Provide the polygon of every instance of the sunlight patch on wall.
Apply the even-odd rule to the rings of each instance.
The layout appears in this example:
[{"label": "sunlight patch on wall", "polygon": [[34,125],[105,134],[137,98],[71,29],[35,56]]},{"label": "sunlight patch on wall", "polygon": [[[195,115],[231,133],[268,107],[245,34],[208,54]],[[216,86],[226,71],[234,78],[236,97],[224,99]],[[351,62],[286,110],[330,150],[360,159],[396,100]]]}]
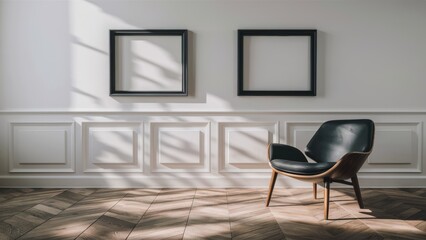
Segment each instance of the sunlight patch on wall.
[{"label": "sunlight patch on wall", "polygon": [[121,70],[119,76],[121,80],[117,81],[117,90],[151,91],[164,91],[165,88],[168,91],[182,91],[182,69],[180,63],[182,58],[181,45],[181,36],[129,36],[125,38],[117,38],[117,48],[122,54],[117,57],[118,63],[118,69]]},{"label": "sunlight patch on wall", "polygon": [[118,17],[107,14],[98,6],[88,1],[82,0],[70,1],[70,33],[72,37],[71,48],[71,79],[72,91],[71,95],[70,108],[85,106],[98,107],[106,106],[111,107],[116,103],[112,101],[110,102],[105,101],[105,96],[108,95],[109,89],[109,30],[116,28],[132,29],[136,27],[128,24]]}]

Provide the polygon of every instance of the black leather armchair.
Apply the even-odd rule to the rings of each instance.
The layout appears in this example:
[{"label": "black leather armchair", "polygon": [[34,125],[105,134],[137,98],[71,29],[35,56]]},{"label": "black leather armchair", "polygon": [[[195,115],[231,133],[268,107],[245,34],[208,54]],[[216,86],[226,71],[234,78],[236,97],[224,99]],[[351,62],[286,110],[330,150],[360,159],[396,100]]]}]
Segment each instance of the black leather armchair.
[{"label": "black leather armchair", "polygon": [[[273,190],[278,173],[286,176],[313,183],[314,198],[316,199],[317,191],[317,183],[324,182],[324,219],[328,219],[330,186],[331,182],[337,182],[353,186],[360,209],[364,207],[358,182],[357,173],[368,157],[372,150],[373,146],[375,130],[375,126],[373,120],[363,119],[357,119],[353,120],[334,120],[323,123],[307,145],[305,155],[298,149],[288,145],[273,143],[269,145],[268,151],[269,163],[272,169],[272,174],[269,186],[269,191],[265,206],[269,206]],[[314,163],[308,161],[306,156],[315,161]],[[345,181],[351,178],[351,182]]]}]

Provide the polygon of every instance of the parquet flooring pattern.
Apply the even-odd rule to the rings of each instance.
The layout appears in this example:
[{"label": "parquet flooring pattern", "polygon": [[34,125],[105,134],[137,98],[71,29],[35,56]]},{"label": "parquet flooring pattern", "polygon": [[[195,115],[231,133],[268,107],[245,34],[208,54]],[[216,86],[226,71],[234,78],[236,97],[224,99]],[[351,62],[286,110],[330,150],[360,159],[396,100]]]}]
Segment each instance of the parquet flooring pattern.
[{"label": "parquet flooring pattern", "polygon": [[264,203],[267,193],[266,189],[0,189],[0,239],[130,239],[273,239],[417,239],[426,239],[426,188],[418,189],[361,189],[366,209],[359,209],[351,189],[335,189],[331,190],[330,220],[323,220],[323,205],[320,188],[318,193],[319,199],[313,199],[312,189],[293,189],[275,188],[270,207],[266,208]]}]

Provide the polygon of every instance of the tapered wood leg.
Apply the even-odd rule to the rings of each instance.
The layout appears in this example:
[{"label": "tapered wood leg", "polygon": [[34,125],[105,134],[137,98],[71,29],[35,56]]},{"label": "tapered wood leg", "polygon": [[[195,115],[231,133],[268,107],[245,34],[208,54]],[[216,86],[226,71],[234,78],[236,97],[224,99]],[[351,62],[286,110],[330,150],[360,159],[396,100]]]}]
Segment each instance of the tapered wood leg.
[{"label": "tapered wood leg", "polygon": [[273,170],[272,169],[272,173],[269,185],[269,191],[266,202],[266,207],[268,207],[270,202],[273,190],[276,180],[278,173]]},{"label": "tapered wood leg", "polygon": [[317,199],[317,183],[313,183],[313,198],[316,199]]},{"label": "tapered wood leg", "polygon": [[360,189],[358,179],[356,174],[355,176],[351,178],[351,179],[356,196],[359,206],[361,209],[365,207],[364,206],[362,198]]},{"label": "tapered wood leg", "polygon": [[326,180],[324,180],[324,220],[328,220],[329,209],[329,205],[330,187],[330,181]]}]

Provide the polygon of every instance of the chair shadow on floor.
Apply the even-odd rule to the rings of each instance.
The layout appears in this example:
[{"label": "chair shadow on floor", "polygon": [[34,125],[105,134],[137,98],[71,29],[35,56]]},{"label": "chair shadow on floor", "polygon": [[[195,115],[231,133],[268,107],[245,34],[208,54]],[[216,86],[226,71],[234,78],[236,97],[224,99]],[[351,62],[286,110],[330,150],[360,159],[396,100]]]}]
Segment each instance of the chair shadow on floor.
[{"label": "chair shadow on floor", "polygon": [[[410,192],[410,189],[361,189],[364,204],[364,208],[359,208],[354,192],[349,188],[336,188],[331,191],[332,196],[330,202],[334,207],[340,211],[336,214],[331,214],[329,220],[336,221],[343,221],[359,219],[359,220],[372,219],[388,219],[406,221],[426,221],[426,197],[419,196]],[[285,193],[287,189],[282,189],[273,199],[281,199],[281,201],[273,203],[269,207],[274,209],[292,206],[303,206],[309,208],[310,205],[313,210],[318,212],[312,214],[322,214],[320,213],[324,198],[322,189],[318,190],[317,200],[312,197],[312,193],[310,189],[305,189],[305,191],[301,191],[294,194],[290,193]],[[338,213],[344,211],[347,215]],[[290,197],[290,201],[285,200]],[[293,203],[296,199],[297,203]]]},{"label": "chair shadow on floor", "polygon": [[[364,201],[364,208],[360,210],[354,191],[350,188],[335,188],[331,190],[330,215],[328,220],[323,220],[323,190],[319,187],[317,199],[313,197],[312,189],[304,188],[276,188],[272,201],[268,208],[273,214],[286,237],[297,239],[409,239],[426,239],[426,196],[426,189],[373,189],[365,188],[360,190]],[[262,193],[266,200],[267,190]]]}]

